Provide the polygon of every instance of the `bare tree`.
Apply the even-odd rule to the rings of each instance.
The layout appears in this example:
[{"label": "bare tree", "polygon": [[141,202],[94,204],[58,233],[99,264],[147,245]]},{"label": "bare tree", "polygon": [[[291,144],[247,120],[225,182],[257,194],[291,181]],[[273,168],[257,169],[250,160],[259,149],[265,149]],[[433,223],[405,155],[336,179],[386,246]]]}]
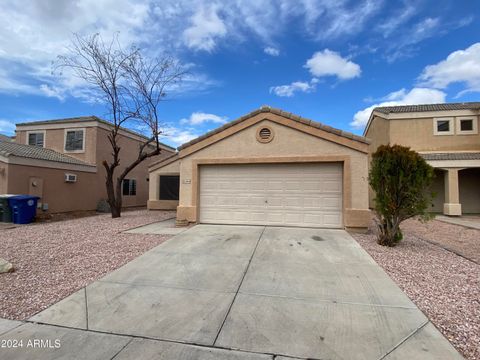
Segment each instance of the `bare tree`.
[{"label": "bare tree", "polygon": [[[108,200],[111,210],[112,217],[120,217],[122,206],[122,184],[128,173],[145,160],[161,153],[159,138],[161,132],[159,128],[159,106],[166,93],[167,87],[179,83],[185,73],[178,62],[171,57],[150,58],[145,56],[139,48],[133,46],[127,50],[122,49],[116,35],[109,43],[105,43],[98,33],[84,38],[75,33],[67,55],[59,56],[55,65],[56,69],[70,69],[78,77],[91,85],[96,95],[108,108],[112,128],[107,136],[112,150],[110,159],[103,159],[102,163],[106,171],[106,187]],[[119,143],[119,137],[120,129],[133,121],[138,122],[146,128],[149,134],[147,139],[139,144],[137,156],[132,162],[119,169],[120,173],[116,177],[116,172],[121,162],[121,147]]]}]

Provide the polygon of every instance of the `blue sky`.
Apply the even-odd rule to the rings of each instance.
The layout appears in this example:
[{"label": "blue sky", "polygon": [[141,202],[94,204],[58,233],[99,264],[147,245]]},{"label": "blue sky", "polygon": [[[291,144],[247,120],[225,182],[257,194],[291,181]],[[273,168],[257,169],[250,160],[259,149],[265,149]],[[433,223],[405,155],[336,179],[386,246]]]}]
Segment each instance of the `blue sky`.
[{"label": "blue sky", "polygon": [[84,85],[75,78],[51,74],[51,63],[57,55],[64,54],[73,32],[84,35],[100,32],[105,39],[118,32],[123,45],[137,44],[151,55],[171,54],[189,67],[189,76],[180,88],[171,91],[160,108],[165,132],[164,142],[176,146],[226,122],[264,105],[270,105],[339,128],[361,134],[372,108],[381,104],[407,104],[474,101],[480,101],[480,2],[472,0],[419,0],[415,1],[367,0],[233,0],[229,1],[181,0],[170,1],[106,0],[48,1],[40,2],[6,0],[0,6],[0,132],[13,134],[15,122],[87,115],[103,116],[107,113],[102,104],[92,102],[85,96]]}]

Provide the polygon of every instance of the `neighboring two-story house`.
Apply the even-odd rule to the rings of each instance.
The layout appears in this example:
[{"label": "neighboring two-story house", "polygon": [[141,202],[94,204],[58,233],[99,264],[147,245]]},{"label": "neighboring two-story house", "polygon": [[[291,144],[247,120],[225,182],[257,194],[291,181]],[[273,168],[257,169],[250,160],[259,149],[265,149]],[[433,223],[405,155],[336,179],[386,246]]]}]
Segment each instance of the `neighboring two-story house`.
[{"label": "neighboring two-story house", "polygon": [[[95,210],[100,202],[107,198],[105,184],[106,172],[101,161],[111,160],[111,146],[107,137],[113,126],[108,122],[94,116],[31,122],[17,124],[15,142],[0,141],[0,193],[36,195],[40,197],[39,206],[42,211],[54,213],[83,210]],[[148,198],[148,164],[176,153],[174,148],[161,144],[162,151],[160,155],[142,163],[129,173],[123,184],[123,203],[125,207],[146,205]],[[142,135],[127,129],[120,129],[119,143],[121,148],[120,165],[117,169],[117,175],[137,156],[139,145],[147,139]]]},{"label": "neighboring two-story house", "polygon": [[435,168],[436,177],[433,184],[432,189],[436,194],[433,211],[455,216],[470,213],[480,213],[480,138],[479,129],[480,101],[469,103],[456,103],[421,105],[377,107],[373,110],[365,129],[364,135],[371,140],[370,155],[382,144],[396,144],[407,146],[420,153],[429,164]]}]

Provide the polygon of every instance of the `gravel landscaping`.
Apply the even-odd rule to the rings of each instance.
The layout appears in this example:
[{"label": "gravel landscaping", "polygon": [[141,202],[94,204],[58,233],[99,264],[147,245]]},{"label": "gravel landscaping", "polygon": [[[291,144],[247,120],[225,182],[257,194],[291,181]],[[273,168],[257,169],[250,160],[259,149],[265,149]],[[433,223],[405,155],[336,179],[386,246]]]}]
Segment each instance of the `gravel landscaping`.
[{"label": "gravel landscaping", "polygon": [[435,221],[423,224],[415,220],[409,220],[401,227],[404,231],[404,238],[400,244],[393,248],[377,245],[374,234],[352,234],[360,244],[429,318],[435,325],[466,359],[476,360],[480,359],[480,265],[457,255],[431,242],[435,242],[447,246],[453,247],[470,255],[478,256],[478,244],[480,240],[480,231]]},{"label": "gravel landscaping", "polygon": [[163,235],[126,234],[121,232],[131,228],[174,217],[174,211],[159,211],[135,210],[123,212],[121,218],[113,219],[107,214],[49,223],[38,223],[0,231],[0,257],[14,264],[16,271],[12,273],[0,274],[0,318],[23,320],[53,304],[163,242],[171,236]]},{"label": "gravel landscaping", "polygon": [[463,226],[455,225],[436,220],[423,223],[411,220],[413,221],[406,221],[402,227],[406,231],[425,240],[435,243],[459,254],[479,264],[480,264],[480,230],[468,228]]}]

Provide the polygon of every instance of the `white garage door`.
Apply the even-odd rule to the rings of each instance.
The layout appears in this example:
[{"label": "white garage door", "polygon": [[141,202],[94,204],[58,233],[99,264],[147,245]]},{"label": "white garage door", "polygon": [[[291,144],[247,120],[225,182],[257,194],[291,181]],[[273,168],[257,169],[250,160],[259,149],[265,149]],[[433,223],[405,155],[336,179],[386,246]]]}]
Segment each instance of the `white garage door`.
[{"label": "white garage door", "polygon": [[342,227],[342,165],[338,163],[324,163],[320,164],[266,164],[244,165],[206,165],[200,167],[200,222],[205,223],[228,224],[246,224],[321,227],[337,228]]}]

